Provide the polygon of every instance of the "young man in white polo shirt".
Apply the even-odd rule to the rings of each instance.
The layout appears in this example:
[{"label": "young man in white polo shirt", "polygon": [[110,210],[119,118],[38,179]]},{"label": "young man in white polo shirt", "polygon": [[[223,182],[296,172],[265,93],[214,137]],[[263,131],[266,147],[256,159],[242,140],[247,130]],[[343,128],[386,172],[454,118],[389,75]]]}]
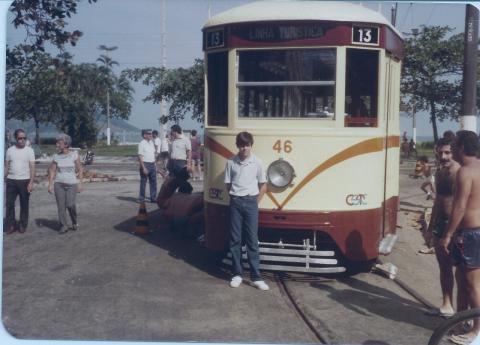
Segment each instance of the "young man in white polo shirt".
[{"label": "young man in white polo shirt", "polygon": [[241,251],[242,241],[242,231],[245,235],[245,240],[250,271],[251,280],[255,287],[265,291],[269,289],[268,285],[262,280],[259,269],[260,260],[259,256],[258,237],[258,204],[262,198],[266,191],[266,176],[262,161],[254,155],[251,151],[253,143],[253,136],[247,132],[241,132],[236,137],[236,145],[238,149],[237,155],[227,161],[224,181],[230,196],[230,250],[232,257],[232,270],[233,276],[230,282],[230,286],[234,288],[238,287],[242,282],[242,255]]},{"label": "young man in white polo shirt", "polygon": [[16,231],[15,220],[15,201],[18,195],[20,199],[20,218],[18,230],[21,234],[25,232],[28,224],[29,206],[29,196],[33,189],[35,173],[35,158],[33,149],[26,146],[26,132],[22,129],[18,129],[13,133],[17,142],[16,145],[12,146],[7,150],[5,158],[5,167],[4,171],[6,184],[6,233],[10,234]]},{"label": "young man in white polo shirt", "polygon": [[156,175],[155,152],[156,152],[154,143],[152,139],[152,130],[142,130],[143,140],[139,143],[138,148],[138,156],[140,172],[140,183],[139,202],[145,202],[145,192],[147,179],[148,179],[150,188],[150,200],[152,203],[156,203],[157,184]]}]

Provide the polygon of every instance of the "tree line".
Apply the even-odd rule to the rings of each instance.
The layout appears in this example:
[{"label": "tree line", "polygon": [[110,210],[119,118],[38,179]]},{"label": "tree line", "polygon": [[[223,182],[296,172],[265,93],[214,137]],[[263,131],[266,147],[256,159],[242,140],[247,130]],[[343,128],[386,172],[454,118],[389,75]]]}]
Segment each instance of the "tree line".
[{"label": "tree line", "polygon": [[[70,135],[77,145],[84,144],[91,145],[95,143],[98,132],[95,121],[101,116],[107,116],[107,99],[109,99],[110,117],[126,119],[130,116],[133,91],[130,81],[141,82],[152,89],[143,102],[159,103],[163,100],[169,103],[169,112],[162,121],[180,122],[187,114],[199,122],[204,122],[204,60],[196,59],[191,67],[170,69],[152,67],[123,70],[117,77],[112,68],[117,63],[107,55],[100,55],[96,62],[75,64],[72,55],[66,52],[65,45],[75,46],[82,35],[80,30],[69,31],[65,30],[68,18],[75,14],[79,0],[45,1],[16,0],[9,10],[14,16],[13,23],[16,28],[23,27],[26,32],[26,40],[21,44],[7,48],[6,101],[6,115],[7,119],[33,120],[36,128],[36,142],[40,139],[39,126],[43,123],[53,123],[60,130]],[[435,142],[438,138],[437,123],[447,119],[458,121],[461,107],[461,75],[463,67],[463,33],[452,35],[453,29],[447,26],[423,26],[405,38],[405,57],[403,61],[401,86],[402,108],[409,114],[427,111]],[[54,57],[44,50],[47,42],[58,48],[59,53]],[[98,0],[87,0],[91,5]]]}]

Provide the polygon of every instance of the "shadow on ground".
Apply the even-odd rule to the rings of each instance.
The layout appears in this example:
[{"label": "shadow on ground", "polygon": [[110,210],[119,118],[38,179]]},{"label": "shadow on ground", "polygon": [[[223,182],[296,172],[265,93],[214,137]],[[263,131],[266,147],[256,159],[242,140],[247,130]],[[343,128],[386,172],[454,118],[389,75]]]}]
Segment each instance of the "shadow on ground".
[{"label": "shadow on ground", "polygon": [[433,331],[436,325],[433,319],[425,315],[423,305],[417,302],[406,299],[384,288],[379,287],[353,277],[344,277],[337,280],[350,288],[340,290],[335,288],[328,284],[320,283],[312,283],[311,286],[328,292],[330,298],[359,315],[364,315],[375,314],[383,318],[403,323],[407,323]]},{"label": "shadow on ground", "polygon": [[113,226],[115,230],[127,233],[142,239],[153,245],[157,246],[168,252],[173,258],[182,260],[194,267],[214,277],[221,279],[229,280],[230,276],[221,263],[222,253],[213,252],[204,247],[203,245],[177,227],[165,228],[160,229],[162,211],[158,209],[148,212],[147,218],[149,224],[148,228],[150,232],[147,234],[138,234],[134,232],[137,220],[135,216]]}]

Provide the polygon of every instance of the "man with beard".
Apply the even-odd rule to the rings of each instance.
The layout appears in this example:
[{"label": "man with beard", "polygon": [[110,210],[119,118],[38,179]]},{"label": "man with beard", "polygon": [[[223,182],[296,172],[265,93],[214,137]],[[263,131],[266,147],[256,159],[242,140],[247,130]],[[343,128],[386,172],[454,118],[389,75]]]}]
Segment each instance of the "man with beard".
[{"label": "man with beard", "polygon": [[454,314],[453,303],[453,288],[454,284],[453,267],[449,255],[444,252],[439,246],[440,240],[444,235],[452,208],[455,178],[460,166],[453,158],[452,153],[452,143],[451,139],[442,138],[437,142],[436,149],[436,154],[439,167],[435,175],[435,188],[437,193],[432,210],[432,214],[427,231],[433,238],[434,248],[440,271],[440,283],[443,299],[442,304],[439,308],[435,308],[427,312],[431,315],[446,317],[450,317]]},{"label": "man with beard", "polygon": [[[453,152],[454,158],[462,165],[456,174],[455,191],[450,218],[447,229],[440,242],[444,252],[449,253],[457,266],[458,302],[457,310],[461,311],[470,308],[480,308],[480,186],[480,161],[477,157],[480,148],[478,138],[475,132],[463,130],[457,132]],[[475,318],[471,329],[464,333],[455,334],[450,337],[451,341],[457,344],[467,344],[472,342],[477,336],[480,330],[480,320]]]}]

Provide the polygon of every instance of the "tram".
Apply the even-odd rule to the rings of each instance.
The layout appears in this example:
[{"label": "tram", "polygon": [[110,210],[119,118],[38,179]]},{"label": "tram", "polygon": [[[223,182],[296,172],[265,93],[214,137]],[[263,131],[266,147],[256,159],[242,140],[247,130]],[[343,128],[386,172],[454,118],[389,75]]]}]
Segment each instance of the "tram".
[{"label": "tram", "polygon": [[220,251],[227,248],[229,231],[229,196],[223,181],[226,161],[236,153],[235,136],[239,131],[249,131],[254,137],[253,152],[263,161],[267,170],[268,191],[260,204],[259,227],[261,269],[323,273],[343,272],[349,264],[372,261],[381,254],[389,254],[397,238],[396,229],[399,188],[399,104],[401,61],[404,54],[402,35],[379,13],[359,5],[343,2],[307,1],[256,1],[221,13],[210,18],[203,27],[203,48],[205,55],[205,180],[204,184],[205,238],[207,248]]}]

